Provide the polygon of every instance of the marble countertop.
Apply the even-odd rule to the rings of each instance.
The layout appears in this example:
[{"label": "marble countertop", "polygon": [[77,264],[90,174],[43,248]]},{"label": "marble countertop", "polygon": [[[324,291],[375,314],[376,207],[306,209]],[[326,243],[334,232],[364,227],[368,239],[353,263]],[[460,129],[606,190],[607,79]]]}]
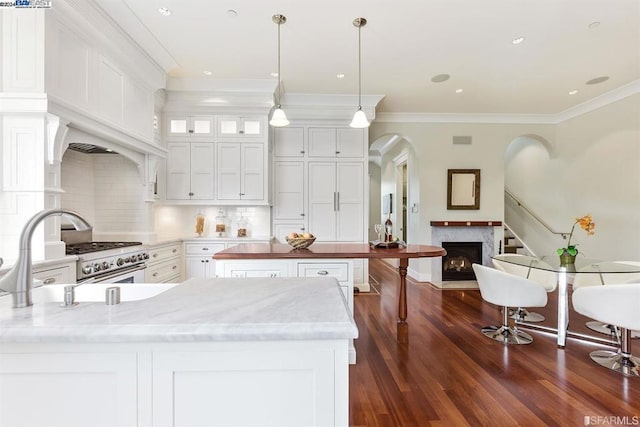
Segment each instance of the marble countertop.
[{"label": "marble countertop", "polygon": [[337,339],[357,338],[358,331],[335,278],[223,278],[209,279],[198,278],[189,280],[151,298],[135,301],[125,301],[109,307],[102,302],[83,302],[72,308],[63,308],[56,302],[36,303],[31,307],[12,310],[10,296],[0,298],[0,343],[31,343],[54,342],[64,343],[131,342],[178,342]]}]

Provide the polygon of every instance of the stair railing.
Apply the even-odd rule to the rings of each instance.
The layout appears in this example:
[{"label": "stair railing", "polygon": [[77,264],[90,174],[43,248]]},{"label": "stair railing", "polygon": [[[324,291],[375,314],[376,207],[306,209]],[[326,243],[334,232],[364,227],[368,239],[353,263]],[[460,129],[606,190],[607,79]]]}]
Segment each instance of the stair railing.
[{"label": "stair railing", "polygon": [[550,232],[550,233],[562,236],[562,238],[566,240],[570,233],[571,232],[560,232],[555,230],[538,215],[529,208],[509,190],[510,189],[505,188],[505,194],[515,201],[517,205],[521,208]]}]

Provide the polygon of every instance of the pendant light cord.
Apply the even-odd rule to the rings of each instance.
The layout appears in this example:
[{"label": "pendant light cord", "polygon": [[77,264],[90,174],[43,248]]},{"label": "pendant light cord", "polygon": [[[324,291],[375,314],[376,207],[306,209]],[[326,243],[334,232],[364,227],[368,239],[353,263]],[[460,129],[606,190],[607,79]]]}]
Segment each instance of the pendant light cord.
[{"label": "pendant light cord", "polygon": [[361,109],[361,55],[361,25],[359,25],[358,28],[358,80],[359,84],[358,93],[358,108]]},{"label": "pendant light cord", "polygon": [[281,76],[280,55],[281,57],[280,48],[281,43],[280,36],[280,30],[281,24],[282,23],[278,22],[278,51],[277,49],[278,56],[278,60],[277,64],[278,68],[278,108],[280,108],[281,104]]}]

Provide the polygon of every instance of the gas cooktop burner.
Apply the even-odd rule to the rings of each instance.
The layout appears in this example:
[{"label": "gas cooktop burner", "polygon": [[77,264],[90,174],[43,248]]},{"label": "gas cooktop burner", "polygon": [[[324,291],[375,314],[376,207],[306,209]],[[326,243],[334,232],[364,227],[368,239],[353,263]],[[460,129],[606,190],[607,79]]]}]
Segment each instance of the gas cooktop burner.
[{"label": "gas cooktop burner", "polygon": [[142,245],[142,242],[87,242],[81,243],[71,244],[66,246],[66,255],[77,255],[95,252],[132,246]]}]

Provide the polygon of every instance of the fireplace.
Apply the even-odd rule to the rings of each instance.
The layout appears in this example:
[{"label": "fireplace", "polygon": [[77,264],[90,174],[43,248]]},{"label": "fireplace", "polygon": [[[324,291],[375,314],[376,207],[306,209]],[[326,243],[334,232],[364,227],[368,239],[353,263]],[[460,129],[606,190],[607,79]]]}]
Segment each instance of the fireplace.
[{"label": "fireplace", "polygon": [[442,242],[442,247],[448,252],[442,259],[442,281],[453,281],[476,280],[472,267],[473,263],[483,264],[482,259],[482,248],[483,242]]}]

